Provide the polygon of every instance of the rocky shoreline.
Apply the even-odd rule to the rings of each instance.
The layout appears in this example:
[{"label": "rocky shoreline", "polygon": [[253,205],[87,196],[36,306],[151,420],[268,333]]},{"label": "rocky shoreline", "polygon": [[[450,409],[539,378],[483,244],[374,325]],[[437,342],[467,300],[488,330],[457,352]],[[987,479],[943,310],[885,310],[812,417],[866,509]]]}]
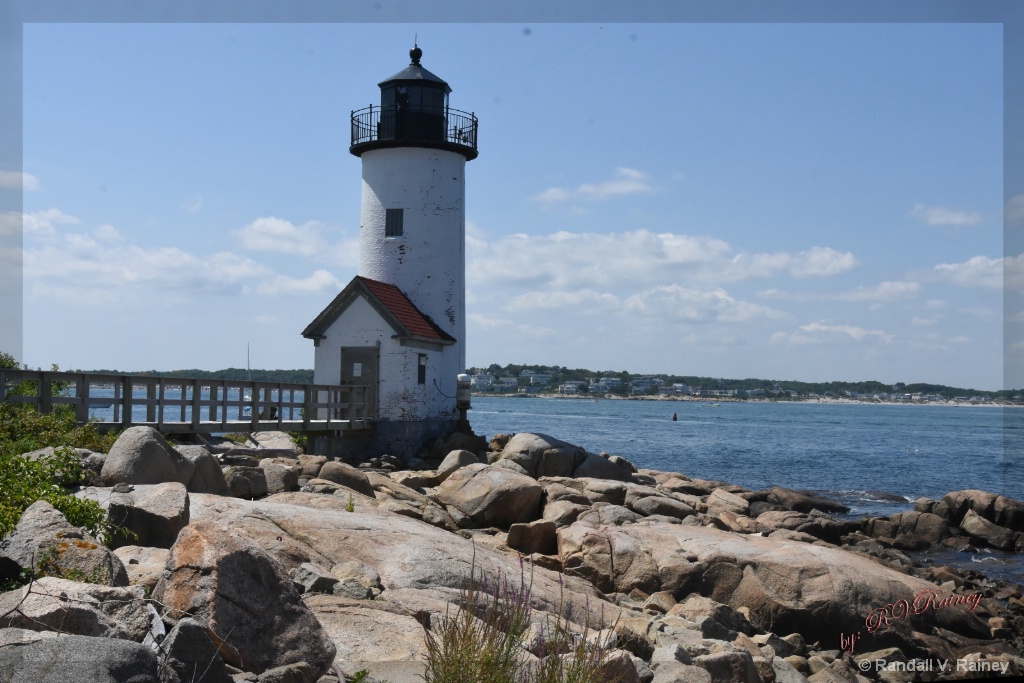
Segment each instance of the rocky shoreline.
[{"label": "rocky shoreline", "polygon": [[78,452],[95,480],[75,495],[99,501],[122,530],[107,549],[42,500],[26,510],[14,532],[0,540],[0,579],[35,570],[32,583],[0,594],[0,669],[17,681],[257,681],[261,683],[331,683],[356,679],[400,682],[421,680],[427,653],[425,639],[463,598],[474,570],[494,580],[529,576],[532,625],[523,657],[545,657],[539,635],[551,617],[566,619],[604,648],[600,681],[672,683],[813,683],[932,680],[1024,674],[1024,588],[971,571],[916,563],[907,553],[938,547],[970,552],[985,547],[1024,552],[1024,503],[984,491],[955,491],[938,500],[915,500],[914,510],[883,518],[840,519],[844,506],[817,495],[776,487],[758,492],[681,473],[638,469],[619,455],[597,454],[541,434],[496,435],[491,441],[456,433],[432,445],[410,464],[387,455],[366,463],[346,463],[302,454],[285,434],[259,434],[253,444],[170,445],[151,428],[128,429],[107,454]]}]

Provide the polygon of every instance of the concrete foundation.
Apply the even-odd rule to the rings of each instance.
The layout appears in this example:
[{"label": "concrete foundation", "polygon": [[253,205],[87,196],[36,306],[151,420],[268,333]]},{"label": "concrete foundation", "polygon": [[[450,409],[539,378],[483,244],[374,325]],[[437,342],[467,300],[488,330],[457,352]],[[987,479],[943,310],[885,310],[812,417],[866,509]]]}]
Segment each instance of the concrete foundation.
[{"label": "concrete foundation", "polygon": [[378,421],[371,430],[349,431],[319,436],[313,440],[315,453],[342,460],[354,462],[364,461],[384,455],[393,455],[406,462],[417,456],[425,444],[431,439],[443,436],[454,430],[458,420],[452,419],[433,419],[413,421]]}]

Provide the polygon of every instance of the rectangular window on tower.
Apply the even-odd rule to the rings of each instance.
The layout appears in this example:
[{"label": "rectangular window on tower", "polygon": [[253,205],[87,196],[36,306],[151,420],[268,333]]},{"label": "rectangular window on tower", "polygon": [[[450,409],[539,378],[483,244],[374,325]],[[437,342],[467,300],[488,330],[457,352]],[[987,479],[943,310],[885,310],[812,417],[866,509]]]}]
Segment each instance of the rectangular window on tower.
[{"label": "rectangular window on tower", "polygon": [[425,385],[426,381],[427,358],[427,354],[418,354],[418,384]]},{"label": "rectangular window on tower", "polygon": [[399,208],[397,209],[386,209],[385,224],[385,237],[399,237],[404,235],[404,222],[403,209]]}]

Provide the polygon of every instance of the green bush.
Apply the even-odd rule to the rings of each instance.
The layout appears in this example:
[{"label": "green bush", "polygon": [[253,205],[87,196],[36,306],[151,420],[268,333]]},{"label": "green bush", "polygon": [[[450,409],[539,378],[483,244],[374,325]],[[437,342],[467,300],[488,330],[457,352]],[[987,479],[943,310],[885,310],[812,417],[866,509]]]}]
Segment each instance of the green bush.
[{"label": "green bush", "polygon": [[[109,542],[111,531],[103,511],[97,502],[77,499],[63,486],[83,483],[83,468],[74,447],[84,448],[98,452],[108,452],[118,435],[113,432],[101,434],[94,424],[78,425],[71,406],[57,405],[50,414],[41,414],[31,405],[0,402],[0,537],[12,532],[25,509],[38,500],[46,500],[63,514],[71,524],[84,528],[104,542]],[[22,454],[51,446],[55,448],[53,455],[33,460],[26,459]],[[8,394],[21,395],[35,393],[33,383],[26,382],[9,389]],[[18,367],[10,354],[0,352],[0,367]]]},{"label": "green bush", "polygon": [[96,501],[78,499],[67,491],[59,482],[81,482],[82,468],[78,455],[72,448],[66,446],[55,449],[54,454],[33,461],[18,454],[0,454],[0,489],[4,492],[0,502],[0,538],[15,529],[23,511],[38,500],[45,500],[62,513],[72,525],[85,528],[93,535],[104,541],[110,537],[105,513]]}]

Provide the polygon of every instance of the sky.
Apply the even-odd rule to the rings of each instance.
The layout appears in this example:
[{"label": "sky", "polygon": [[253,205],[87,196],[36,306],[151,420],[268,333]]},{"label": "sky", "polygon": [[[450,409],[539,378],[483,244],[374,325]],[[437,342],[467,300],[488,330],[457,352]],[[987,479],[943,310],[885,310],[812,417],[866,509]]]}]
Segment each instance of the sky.
[{"label": "sky", "polygon": [[1003,270],[1020,262],[1004,255],[1003,29],[999,23],[512,23],[25,23],[22,48],[23,170],[0,167],[0,188],[22,190],[22,215],[0,214],[23,223],[23,362],[33,367],[129,370],[242,367],[249,351],[253,368],[312,368],[314,347],[299,333],[358,271],[360,160],[348,153],[350,112],[378,102],[378,82],[407,66],[414,38],[423,50],[422,64],[452,86],[451,106],[479,117],[479,157],[466,167],[468,365],[517,363],[716,377],[814,381],[926,382],[989,390],[1004,386]]}]

